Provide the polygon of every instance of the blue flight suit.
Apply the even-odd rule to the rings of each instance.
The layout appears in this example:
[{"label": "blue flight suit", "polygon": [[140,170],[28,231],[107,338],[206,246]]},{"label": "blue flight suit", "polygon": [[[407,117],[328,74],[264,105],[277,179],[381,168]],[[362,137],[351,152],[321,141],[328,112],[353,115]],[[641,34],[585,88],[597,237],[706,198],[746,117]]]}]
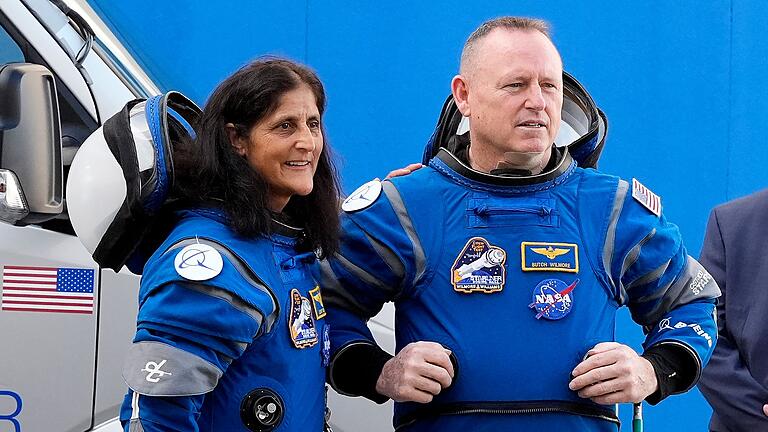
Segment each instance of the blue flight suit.
[{"label": "blue flight suit", "polygon": [[[221,212],[209,209],[179,212],[180,219],[167,239],[147,262],[141,282],[136,335],[122,372],[129,387],[120,416],[126,431],[245,431],[250,430],[299,431],[322,431],[324,426],[325,398],[325,367],[329,344],[322,298],[312,273],[317,259],[313,253],[297,253],[296,245],[302,230],[276,223],[273,235],[246,239],[233,233]],[[241,408],[252,413],[250,419],[241,416]],[[262,423],[252,418],[258,410]]]},{"label": "blue flight suit", "polygon": [[545,425],[548,430],[616,430],[615,406],[600,406],[568,389],[570,373],[596,343],[614,340],[615,311],[625,305],[646,333],[645,348],[665,343],[679,347],[697,367],[696,378],[713,351],[717,332],[712,310],[719,290],[707,272],[685,252],[678,228],[666,220],[654,195],[640,186],[590,169],[578,168],[566,151],[553,150],[553,166],[539,176],[507,177],[476,172],[443,148],[427,167],[403,177],[364,185],[345,200],[340,253],[321,265],[331,332],[331,384],[343,393],[351,393],[333,381],[335,364],[355,345],[375,343],[365,323],[388,301],[395,301],[396,350],[416,341],[435,341],[450,349],[458,362],[456,380],[429,404],[395,403],[394,426],[401,431],[531,430]]}]

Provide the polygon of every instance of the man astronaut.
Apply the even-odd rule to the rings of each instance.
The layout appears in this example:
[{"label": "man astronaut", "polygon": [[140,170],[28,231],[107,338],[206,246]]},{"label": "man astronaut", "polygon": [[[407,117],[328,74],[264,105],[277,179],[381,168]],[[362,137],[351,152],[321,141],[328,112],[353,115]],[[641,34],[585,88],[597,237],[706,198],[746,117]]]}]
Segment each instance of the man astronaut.
[{"label": "man astronaut", "polygon": [[[367,183],[345,201],[341,252],[323,265],[324,293],[331,332],[332,358],[329,373],[331,384],[342,394],[364,396],[378,402],[395,400],[394,426],[400,431],[532,430],[536,427],[565,430],[616,431],[618,422],[613,404],[646,400],[652,403],[692,388],[713,351],[716,330],[712,309],[720,290],[701,266],[685,252],[678,229],[663,217],[660,198],[634,179],[630,182],[577,166],[575,160],[591,160],[580,148],[553,146],[561,123],[564,87],[562,62],[543,21],[508,17],[486,22],[469,37],[462,54],[460,72],[451,83],[454,105],[469,122],[469,135],[447,137],[439,130],[425,153],[428,166],[407,176]],[[396,302],[396,357],[378,348],[365,323],[388,301]],[[625,305],[646,334],[643,355],[614,341],[615,311]],[[600,152],[592,139],[586,153]]]}]

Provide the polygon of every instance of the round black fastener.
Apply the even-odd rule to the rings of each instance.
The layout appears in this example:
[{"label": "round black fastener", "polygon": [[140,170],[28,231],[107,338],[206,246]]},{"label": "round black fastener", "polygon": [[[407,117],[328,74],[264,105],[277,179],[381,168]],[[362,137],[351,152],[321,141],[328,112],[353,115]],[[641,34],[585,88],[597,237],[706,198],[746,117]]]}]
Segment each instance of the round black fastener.
[{"label": "round black fastener", "polygon": [[452,386],[453,384],[457,379],[459,375],[459,366],[458,359],[452,351],[449,356],[449,358],[453,367],[454,371],[454,376],[452,380],[451,385]]},{"label": "round black fastener", "polygon": [[257,388],[248,393],[242,400],[240,408],[240,414],[242,422],[250,431],[257,432],[269,432],[275,430],[282,420],[284,416],[284,405],[282,399],[273,391],[267,388]]}]

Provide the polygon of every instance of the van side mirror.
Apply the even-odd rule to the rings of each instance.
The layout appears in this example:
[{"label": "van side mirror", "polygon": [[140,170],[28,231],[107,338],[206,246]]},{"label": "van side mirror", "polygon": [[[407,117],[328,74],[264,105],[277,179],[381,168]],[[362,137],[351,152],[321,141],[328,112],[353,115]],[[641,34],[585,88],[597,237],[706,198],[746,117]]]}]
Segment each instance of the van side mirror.
[{"label": "van side mirror", "polygon": [[63,212],[63,176],[60,116],[54,77],[48,69],[40,65],[25,63],[0,64],[0,221],[17,225],[40,223],[55,217]]}]

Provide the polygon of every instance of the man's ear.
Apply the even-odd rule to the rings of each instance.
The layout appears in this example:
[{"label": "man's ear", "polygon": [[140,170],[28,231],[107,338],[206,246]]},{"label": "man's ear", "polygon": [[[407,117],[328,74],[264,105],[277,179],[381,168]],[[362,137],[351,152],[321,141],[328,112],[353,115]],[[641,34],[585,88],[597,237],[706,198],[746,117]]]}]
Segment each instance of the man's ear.
[{"label": "man's ear", "polygon": [[234,149],[237,154],[241,156],[245,156],[246,152],[247,140],[243,137],[238,134],[237,129],[233,123],[227,123],[224,127],[228,138],[230,143]]},{"label": "man's ear", "polygon": [[456,103],[457,107],[464,117],[468,117],[471,115],[468,97],[469,90],[467,81],[465,77],[461,75],[455,75],[451,82],[451,89],[453,97]]}]

